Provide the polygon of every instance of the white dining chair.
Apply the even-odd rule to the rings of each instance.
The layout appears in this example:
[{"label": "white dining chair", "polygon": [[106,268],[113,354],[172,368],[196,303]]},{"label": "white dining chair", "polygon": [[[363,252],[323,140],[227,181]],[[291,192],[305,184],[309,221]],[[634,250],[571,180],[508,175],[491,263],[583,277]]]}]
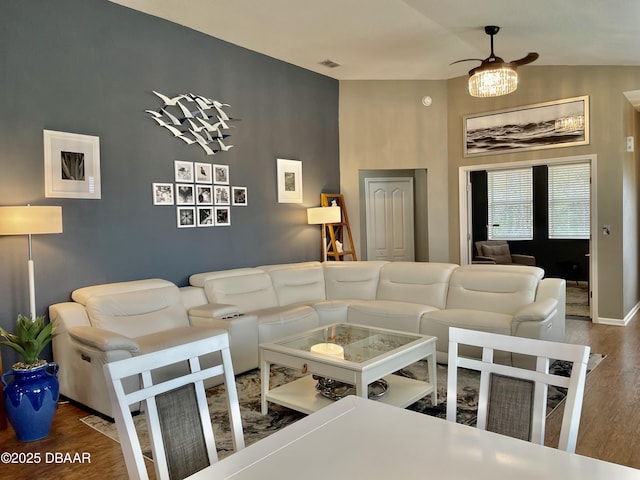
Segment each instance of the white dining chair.
[{"label": "white dining chair", "polygon": [[[218,461],[214,435],[203,381],[209,378],[223,376],[226,389],[231,430],[235,452],[245,447],[238,398],[231,360],[228,334],[221,330],[219,335],[150,353],[105,364],[104,369],[115,421],[128,472],[129,479],[148,479],[148,474],[132,411],[138,404],[146,417],[147,426],[157,479],[182,479]],[[184,363],[185,375],[155,383],[153,372],[165,366]],[[199,357],[214,352],[220,352],[221,364],[201,370]],[[127,378],[139,376],[139,388],[130,391],[131,381],[125,382]]]},{"label": "white dining chair", "polygon": [[[553,385],[567,389],[559,441],[557,448],[573,453],[576,447],[590,347],[476,331],[451,327],[449,333],[447,400],[447,420],[455,422],[457,411],[457,388],[458,368],[480,371],[480,383],[478,400],[477,427],[544,445],[548,385]],[[494,351],[530,356],[535,359],[535,370],[494,363]],[[553,360],[572,362],[570,377],[550,373],[549,368]],[[481,359],[460,355],[461,350],[468,352],[470,347],[482,350]]]}]

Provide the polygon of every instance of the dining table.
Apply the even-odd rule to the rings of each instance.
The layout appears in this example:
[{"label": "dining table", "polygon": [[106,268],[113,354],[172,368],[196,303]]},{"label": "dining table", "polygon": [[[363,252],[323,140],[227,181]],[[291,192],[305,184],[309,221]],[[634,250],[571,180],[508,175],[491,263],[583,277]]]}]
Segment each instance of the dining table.
[{"label": "dining table", "polygon": [[640,470],[517,439],[356,396],[348,396],[268,436],[190,476],[189,480],[222,479],[250,480],[289,479],[319,480],[336,479],[380,479],[403,480],[432,478],[440,480],[455,479],[493,480],[497,479],[538,480],[542,479],[583,480],[640,480]]}]

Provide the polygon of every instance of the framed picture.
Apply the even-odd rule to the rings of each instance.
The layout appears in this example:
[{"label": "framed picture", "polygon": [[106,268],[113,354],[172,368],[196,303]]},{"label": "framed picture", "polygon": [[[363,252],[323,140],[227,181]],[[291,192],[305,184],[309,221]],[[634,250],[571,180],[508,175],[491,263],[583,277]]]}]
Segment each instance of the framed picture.
[{"label": "framed picture", "polygon": [[175,181],[178,183],[194,183],[194,166],[193,162],[179,161],[174,161],[175,177]]},{"label": "framed picture", "polygon": [[48,130],[43,130],[45,175],[45,196],[52,198],[74,198],[101,199],[100,160],[99,137]]},{"label": "framed picture", "polygon": [[211,207],[197,207],[197,227],[211,227],[214,225],[213,208]]},{"label": "framed picture", "polygon": [[195,203],[194,188],[194,184],[176,184],[176,205],[192,205]]},{"label": "framed picture", "polygon": [[302,162],[294,160],[277,159],[277,177],[278,199],[278,203],[302,203],[303,199],[302,186]]},{"label": "framed picture", "polygon": [[582,96],[482,114],[464,116],[464,157],[563,147],[585,145],[590,143],[589,124],[589,96]]},{"label": "framed picture", "polygon": [[199,205],[213,205],[213,200],[212,187],[208,185],[207,186],[201,185],[196,185],[196,203]]},{"label": "framed picture", "polygon": [[174,205],[174,185],[171,183],[152,183],[153,201],[153,205]]},{"label": "framed picture", "polygon": [[177,228],[187,228],[196,227],[196,216],[195,207],[177,207]]},{"label": "framed picture", "polygon": [[242,187],[232,186],[232,205],[237,206],[248,206],[247,195],[247,187]]},{"label": "framed picture", "polygon": [[212,164],[206,163],[199,163],[194,163],[195,177],[195,181],[198,183],[206,183],[211,184],[213,179],[212,174]]},{"label": "framed picture", "polygon": [[226,186],[214,185],[214,205],[230,205],[230,187]]},{"label": "framed picture", "polygon": [[229,185],[229,165],[221,165],[213,164],[214,178],[214,183],[218,184],[222,184]]},{"label": "framed picture", "polygon": [[214,225],[219,226],[230,226],[230,207],[214,207]]}]

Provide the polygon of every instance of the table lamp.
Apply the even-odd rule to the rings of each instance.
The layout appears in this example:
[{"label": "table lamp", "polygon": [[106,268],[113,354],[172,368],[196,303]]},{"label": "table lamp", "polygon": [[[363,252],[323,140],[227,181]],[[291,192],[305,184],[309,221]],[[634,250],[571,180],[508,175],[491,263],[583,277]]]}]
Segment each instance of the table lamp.
[{"label": "table lamp", "polygon": [[332,206],[330,207],[327,206],[323,207],[315,207],[307,209],[308,224],[322,224],[322,245],[323,259],[326,263],[327,259],[326,230],[326,224],[335,223],[339,223],[341,220],[341,210],[339,206]]},{"label": "table lamp", "polygon": [[33,321],[36,317],[34,271],[34,266],[32,254],[32,235],[37,234],[43,234],[62,233],[63,229],[62,220],[62,207],[58,206],[6,206],[0,208],[0,235],[28,235],[28,249],[29,255],[28,264],[29,286],[30,316]]}]

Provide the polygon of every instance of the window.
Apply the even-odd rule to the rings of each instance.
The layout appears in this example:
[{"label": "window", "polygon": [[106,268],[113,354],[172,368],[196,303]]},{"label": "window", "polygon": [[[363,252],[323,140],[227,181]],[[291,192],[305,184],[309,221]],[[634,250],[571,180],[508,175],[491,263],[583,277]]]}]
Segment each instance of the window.
[{"label": "window", "polygon": [[487,238],[501,240],[531,240],[533,236],[533,193],[532,168],[527,168],[493,171],[487,171],[488,201],[488,227]]},{"label": "window", "polygon": [[548,167],[548,199],[549,239],[588,239],[590,234],[590,163],[577,163],[573,164],[553,165]]}]

